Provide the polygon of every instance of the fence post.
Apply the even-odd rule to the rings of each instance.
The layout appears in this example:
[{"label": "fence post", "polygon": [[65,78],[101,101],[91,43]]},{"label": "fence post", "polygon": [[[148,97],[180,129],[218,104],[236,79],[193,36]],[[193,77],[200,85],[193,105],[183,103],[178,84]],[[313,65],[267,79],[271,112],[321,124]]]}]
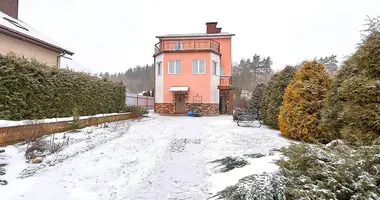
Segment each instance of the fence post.
[{"label": "fence post", "polygon": [[139,101],[138,97],[138,93],[137,96],[137,107],[138,105],[138,101]]}]

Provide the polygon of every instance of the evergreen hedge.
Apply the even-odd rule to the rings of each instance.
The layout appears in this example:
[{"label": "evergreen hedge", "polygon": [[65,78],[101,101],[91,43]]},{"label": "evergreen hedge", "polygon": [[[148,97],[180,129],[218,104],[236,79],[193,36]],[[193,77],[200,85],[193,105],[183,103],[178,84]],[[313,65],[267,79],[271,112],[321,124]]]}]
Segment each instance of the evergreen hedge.
[{"label": "evergreen hedge", "polygon": [[277,73],[273,75],[269,81],[267,87],[264,89],[263,94],[261,98],[260,105],[260,111],[259,109],[260,114],[260,118],[263,122],[265,124],[269,124],[268,121],[267,112],[268,108],[269,96],[269,89],[273,87],[273,85],[275,82],[276,78],[278,75],[278,73]]},{"label": "evergreen hedge", "polygon": [[352,70],[356,71],[356,75],[345,78],[339,89],[340,94],[344,100],[342,108],[342,118],[343,124],[340,132],[343,139],[355,145],[369,145],[373,143],[380,143],[380,62],[380,26],[378,29],[367,36],[359,47],[357,51],[351,59]]},{"label": "evergreen hedge", "polygon": [[267,105],[263,107],[266,109],[261,109],[260,113],[266,113],[264,114],[265,118],[263,120],[265,124],[272,128],[277,129],[278,129],[278,117],[281,105],[282,105],[283,97],[286,88],[294,76],[296,72],[296,68],[291,66],[286,66],[283,70],[279,72],[275,78],[271,80],[271,84],[269,84],[266,91],[264,95],[266,100],[266,101],[262,103]]},{"label": "evergreen hedge", "polygon": [[[324,66],[316,61],[305,62],[299,71],[295,75],[285,90],[282,107],[280,108],[279,119],[279,127],[282,134],[286,137],[299,140],[308,141],[318,140],[321,136],[321,132],[319,128],[320,120],[321,122],[320,112],[323,107],[323,101],[328,91],[331,87],[332,80],[327,72],[325,71]],[[319,142],[325,142],[324,140]]]},{"label": "evergreen hedge", "polygon": [[108,113],[119,112],[124,108],[125,102],[125,87],[121,84],[116,84],[106,80],[88,75],[84,73],[79,73],[66,69],[52,68],[33,59],[29,60],[12,54],[4,55],[0,55],[0,119],[11,120],[36,119],[72,116],[73,109],[78,109],[80,115],[92,115],[102,113]]},{"label": "evergreen hedge", "polygon": [[249,111],[254,113],[258,113],[260,109],[260,102],[264,91],[266,87],[263,83],[261,83],[257,85],[252,93],[251,98],[248,102],[249,106],[248,107]]}]

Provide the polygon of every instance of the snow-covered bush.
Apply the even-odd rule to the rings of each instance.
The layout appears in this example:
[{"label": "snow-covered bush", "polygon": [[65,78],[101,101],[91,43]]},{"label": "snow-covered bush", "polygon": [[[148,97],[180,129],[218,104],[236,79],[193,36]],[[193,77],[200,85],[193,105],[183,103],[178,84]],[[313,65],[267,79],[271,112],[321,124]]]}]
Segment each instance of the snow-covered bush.
[{"label": "snow-covered bush", "polygon": [[264,116],[261,117],[264,123],[270,127],[278,130],[278,117],[281,105],[282,105],[283,97],[286,88],[294,76],[296,72],[296,68],[291,66],[287,66],[275,76],[273,78],[266,89],[266,91],[262,97],[266,99],[261,102],[262,107],[259,112]]},{"label": "snow-covered bush", "polygon": [[320,113],[323,106],[323,101],[328,91],[331,87],[332,81],[329,74],[325,71],[324,66],[316,61],[304,62],[304,63],[299,71],[297,71],[294,77],[287,87],[284,94],[282,106],[281,105],[279,116],[279,127],[282,134],[286,137],[299,140],[308,141],[318,140],[321,135],[321,132],[318,126],[321,120]]},{"label": "snow-covered bush", "polygon": [[296,144],[283,148],[282,151],[284,158],[278,161],[280,168],[280,172],[286,179],[286,185],[285,192],[290,195],[292,199],[335,199],[339,200],[360,199],[380,199],[380,146],[364,146],[355,148],[345,145],[340,141],[335,141],[331,144],[323,145]]},{"label": "snow-covered bush", "polygon": [[97,77],[89,76],[88,74],[75,72],[70,70],[51,67],[37,61],[19,57],[14,54],[4,55],[0,54],[0,100],[1,104],[0,109],[0,119],[14,120],[65,117],[71,116],[73,108],[78,108],[80,115],[92,115],[102,113],[113,113],[121,111],[125,103],[125,86],[108,81]]},{"label": "snow-covered bush", "polygon": [[232,186],[228,187],[223,190],[219,192],[213,197],[214,199],[233,200],[286,200],[285,191],[284,192],[285,184],[285,179],[280,174],[274,173],[275,174],[267,173],[261,174],[254,174],[240,179],[238,183]]},{"label": "snow-covered bush", "polygon": [[220,172],[227,172],[236,168],[240,168],[245,166],[246,165],[250,163],[246,160],[242,158],[238,157],[226,157],[224,158],[215,160],[210,163],[218,163],[217,167],[221,167]]}]

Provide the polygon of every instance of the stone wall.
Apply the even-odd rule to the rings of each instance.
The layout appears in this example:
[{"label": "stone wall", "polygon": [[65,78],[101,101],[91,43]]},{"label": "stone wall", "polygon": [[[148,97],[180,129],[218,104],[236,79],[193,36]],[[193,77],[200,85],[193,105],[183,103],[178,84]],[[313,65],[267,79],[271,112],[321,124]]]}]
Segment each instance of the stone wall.
[{"label": "stone wall", "polygon": [[[186,103],[186,113],[190,111],[192,107],[197,106],[200,111],[201,111],[203,115],[219,115],[219,104],[215,103]],[[156,103],[155,106],[155,112],[162,114],[171,115],[177,115],[175,112],[175,103]],[[185,114],[179,114],[182,115],[187,115]]]},{"label": "stone wall", "polygon": [[156,103],[155,106],[155,111],[156,113],[169,114],[175,114],[175,104],[173,103]]},{"label": "stone wall", "polygon": [[[38,137],[49,134],[62,132],[66,131],[71,130],[70,125],[71,121],[62,121],[64,122],[43,123],[31,124],[15,126],[5,127],[0,128],[0,146],[6,144],[14,143],[16,142],[25,140],[25,139]],[[135,117],[130,113],[123,113],[121,114],[108,116],[98,117],[92,117],[85,119],[80,119],[79,122],[82,127],[92,126],[108,122],[112,122],[131,119]]]}]

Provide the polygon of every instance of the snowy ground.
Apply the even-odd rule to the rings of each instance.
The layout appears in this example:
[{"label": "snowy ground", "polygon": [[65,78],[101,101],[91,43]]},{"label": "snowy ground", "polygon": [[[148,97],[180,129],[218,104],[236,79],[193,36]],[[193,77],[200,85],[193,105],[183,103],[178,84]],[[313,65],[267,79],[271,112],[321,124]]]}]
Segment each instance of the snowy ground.
[{"label": "snowy ground", "polygon": [[[22,157],[22,153],[17,153],[18,146],[8,146],[5,154],[9,154],[11,163],[7,167],[8,185],[0,187],[1,199],[28,199],[45,200],[64,199],[119,200],[156,199],[160,200],[169,199],[206,199],[227,186],[237,183],[240,178],[251,174],[276,171],[277,167],[272,161],[279,156],[273,155],[249,160],[251,164],[225,173],[217,173],[211,161],[229,156],[242,156],[249,153],[262,153],[268,155],[273,148],[280,148],[289,142],[279,136],[279,132],[265,128],[250,128],[238,127],[232,120],[232,116],[204,117],[199,118],[191,117],[170,117],[151,114],[149,118],[145,118],[138,122],[125,121],[117,126],[111,123],[112,128],[94,128],[92,135],[88,140],[79,139],[84,137],[77,136],[80,141],[71,145],[66,149],[56,155],[50,155],[46,159],[56,164],[49,166],[44,159],[45,167],[31,170],[36,172],[30,177],[16,179],[24,167],[30,168],[32,164],[26,164]],[[56,157],[71,154],[60,162],[55,163]]]}]

